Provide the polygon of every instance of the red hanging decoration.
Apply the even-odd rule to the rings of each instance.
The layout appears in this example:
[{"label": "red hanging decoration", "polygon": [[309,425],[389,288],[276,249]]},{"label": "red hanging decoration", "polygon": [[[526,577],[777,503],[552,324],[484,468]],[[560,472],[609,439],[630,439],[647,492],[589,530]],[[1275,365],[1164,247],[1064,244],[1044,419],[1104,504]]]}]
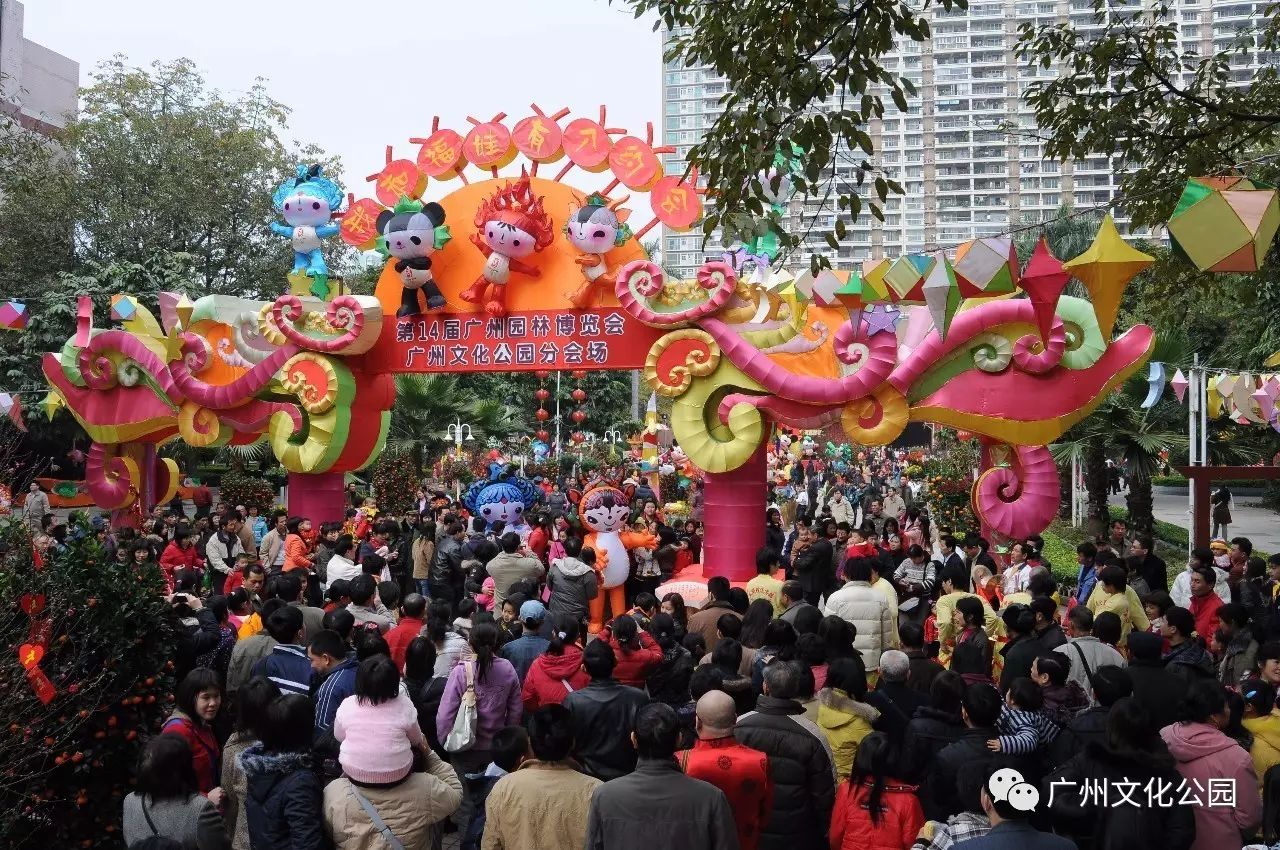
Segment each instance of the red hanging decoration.
[{"label": "red hanging decoration", "polygon": [[580,404],[586,401],[587,395],[583,389],[578,388],[572,391],[571,396],[575,402]]},{"label": "red hanging decoration", "polygon": [[550,438],[549,432],[544,429],[539,429],[535,434],[535,438],[545,443],[549,442]]},{"label": "red hanging decoration", "polygon": [[588,373],[584,370],[573,370],[570,375],[576,380],[580,381],[585,379]]},{"label": "red hanging decoration", "polygon": [[539,408],[535,414],[536,417],[539,422],[545,422],[550,418],[550,414],[544,408]]},{"label": "red hanging decoration", "polygon": [[576,409],[571,414],[571,418],[576,424],[580,424],[585,421],[587,415],[586,412],[580,409]]},{"label": "red hanging decoration", "polygon": [[574,431],[571,436],[571,440],[576,444],[580,444],[585,441],[585,436],[583,432],[579,431]]},{"label": "red hanging decoration", "polygon": [[535,398],[540,402],[545,402],[550,396],[550,392],[546,389],[541,387],[535,391]]}]

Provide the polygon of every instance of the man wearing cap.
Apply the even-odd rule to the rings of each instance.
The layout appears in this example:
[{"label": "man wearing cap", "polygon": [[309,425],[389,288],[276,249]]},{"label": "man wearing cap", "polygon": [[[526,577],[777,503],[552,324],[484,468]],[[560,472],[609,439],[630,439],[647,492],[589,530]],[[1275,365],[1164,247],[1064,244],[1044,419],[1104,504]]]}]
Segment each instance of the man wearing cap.
[{"label": "man wearing cap", "polygon": [[546,615],[546,609],[539,600],[527,600],[520,606],[519,618],[523,626],[523,633],[521,637],[507,643],[499,650],[499,655],[509,661],[515,668],[522,683],[535,658],[547,651],[549,640],[538,634]]}]

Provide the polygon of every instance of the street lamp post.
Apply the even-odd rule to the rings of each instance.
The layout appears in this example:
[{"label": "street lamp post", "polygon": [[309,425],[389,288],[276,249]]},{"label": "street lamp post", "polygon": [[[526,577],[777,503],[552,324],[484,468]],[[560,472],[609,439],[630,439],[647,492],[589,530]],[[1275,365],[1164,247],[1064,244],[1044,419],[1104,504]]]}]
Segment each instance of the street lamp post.
[{"label": "street lamp post", "polygon": [[[455,446],[455,459],[461,460],[462,454],[462,446],[464,441],[470,441],[475,437],[472,425],[462,422],[459,417],[455,422],[448,425],[444,435],[446,439],[453,439]],[[460,482],[455,476],[455,499],[460,498]]]}]

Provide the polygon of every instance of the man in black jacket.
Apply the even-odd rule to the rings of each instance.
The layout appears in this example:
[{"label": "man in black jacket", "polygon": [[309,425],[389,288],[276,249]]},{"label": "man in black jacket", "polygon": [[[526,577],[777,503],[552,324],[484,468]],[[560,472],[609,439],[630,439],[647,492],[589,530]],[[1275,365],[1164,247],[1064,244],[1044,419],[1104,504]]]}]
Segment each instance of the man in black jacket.
[{"label": "man in black jacket", "polygon": [[1106,730],[1111,709],[1119,699],[1133,695],[1133,680],[1125,668],[1113,666],[1103,666],[1093,671],[1090,680],[1093,696],[1097,704],[1075,715],[1054,741],[1050,749],[1050,765],[1056,767],[1064,764],[1090,744],[1104,745],[1106,741]]},{"label": "man in black jacket", "polygon": [[826,834],[830,821],[835,795],[835,772],[827,746],[820,730],[804,717],[804,709],[795,698],[799,691],[800,672],[795,662],[775,660],[765,667],[763,694],[758,700],[756,711],[744,715],[737,723],[735,737],[739,743],[765,753],[769,761],[769,773],[774,785],[773,811],[761,835],[759,850],[819,850],[827,846]]},{"label": "man in black jacket", "polygon": [[1068,641],[1064,631],[1056,618],[1057,605],[1050,596],[1034,596],[1030,606],[1035,618],[1035,638],[1045,652],[1049,652],[1059,646],[1065,645]]},{"label": "man in black jacket", "polygon": [[607,782],[635,770],[637,755],[626,730],[633,729],[638,710],[649,702],[646,692],[618,683],[613,677],[616,661],[615,653],[606,641],[596,640],[589,643],[583,654],[583,665],[591,679],[590,684],[568,695],[562,703],[572,716],[577,759],[586,773]]},{"label": "man in black jacket", "polygon": [[[654,702],[638,711],[630,737],[638,749],[639,759],[634,772],[599,785],[592,794],[587,823],[585,847],[589,850],[647,850],[654,847],[669,850],[692,850],[696,848],[736,848],[738,841],[733,813],[723,791],[714,785],[685,775],[674,757],[679,735],[679,724],[674,708]],[[624,730],[615,730],[614,735],[624,736]]]},{"label": "man in black jacket", "polygon": [[792,565],[795,577],[801,584],[806,602],[816,606],[834,580],[834,571],[832,565],[833,551],[831,542],[822,536],[815,536],[813,530],[801,528],[800,538],[793,549]]},{"label": "man in black jacket", "polygon": [[464,528],[460,522],[455,521],[446,527],[445,534],[438,542],[434,558],[429,570],[429,579],[432,598],[445,599],[451,603],[456,603],[460,597],[460,587],[463,575],[462,565]]},{"label": "man in black jacket", "polygon": [[974,684],[966,688],[962,703],[961,713],[966,729],[957,740],[941,749],[929,767],[920,795],[925,814],[929,819],[945,822],[947,817],[963,811],[964,807],[958,797],[956,777],[961,766],[965,763],[988,759],[992,755],[986,743],[1000,735],[996,727],[1003,703],[999,693],[990,685]]},{"label": "man in black jacket", "polygon": [[1135,631],[1128,635],[1128,646],[1130,654],[1129,665],[1126,669],[1131,679],[1133,696],[1149,712],[1154,728],[1159,729],[1178,720],[1177,710],[1186,690],[1184,680],[1169,671],[1165,666],[1161,656],[1162,640],[1159,634]]},{"label": "man in black jacket", "polygon": [[1138,571],[1141,576],[1146,582],[1151,591],[1168,591],[1167,564],[1155,554],[1153,538],[1146,535],[1140,535],[1134,538],[1130,548],[1130,554],[1142,558],[1142,564]]}]

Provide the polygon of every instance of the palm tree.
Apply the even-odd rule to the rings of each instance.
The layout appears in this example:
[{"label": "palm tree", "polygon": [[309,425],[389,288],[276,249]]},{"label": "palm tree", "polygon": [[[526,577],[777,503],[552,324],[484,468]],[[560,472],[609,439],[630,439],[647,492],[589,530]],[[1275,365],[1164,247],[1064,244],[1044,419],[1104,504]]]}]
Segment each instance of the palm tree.
[{"label": "palm tree", "polygon": [[[1187,436],[1176,430],[1167,410],[1180,410],[1166,403],[1145,410],[1140,405],[1148,390],[1146,379],[1139,374],[1108,396],[1090,416],[1071,428],[1052,449],[1058,462],[1078,460],[1082,463],[1088,496],[1087,527],[1090,534],[1102,533],[1109,522],[1107,459],[1119,462],[1127,469],[1129,522],[1138,533],[1151,534],[1154,526],[1152,478],[1159,470],[1162,453],[1173,454],[1187,447]],[[1182,342],[1160,339],[1152,360],[1177,362]]]},{"label": "palm tree", "polygon": [[407,374],[396,376],[396,399],[393,406],[386,450],[392,453],[410,453],[420,469],[426,459],[444,451],[452,441],[445,433],[449,425],[458,421],[470,425],[474,438],[503,440],[517,431],[518,423],[515,412],[506,399],[482,398],[460,383],[456,374]]}]

